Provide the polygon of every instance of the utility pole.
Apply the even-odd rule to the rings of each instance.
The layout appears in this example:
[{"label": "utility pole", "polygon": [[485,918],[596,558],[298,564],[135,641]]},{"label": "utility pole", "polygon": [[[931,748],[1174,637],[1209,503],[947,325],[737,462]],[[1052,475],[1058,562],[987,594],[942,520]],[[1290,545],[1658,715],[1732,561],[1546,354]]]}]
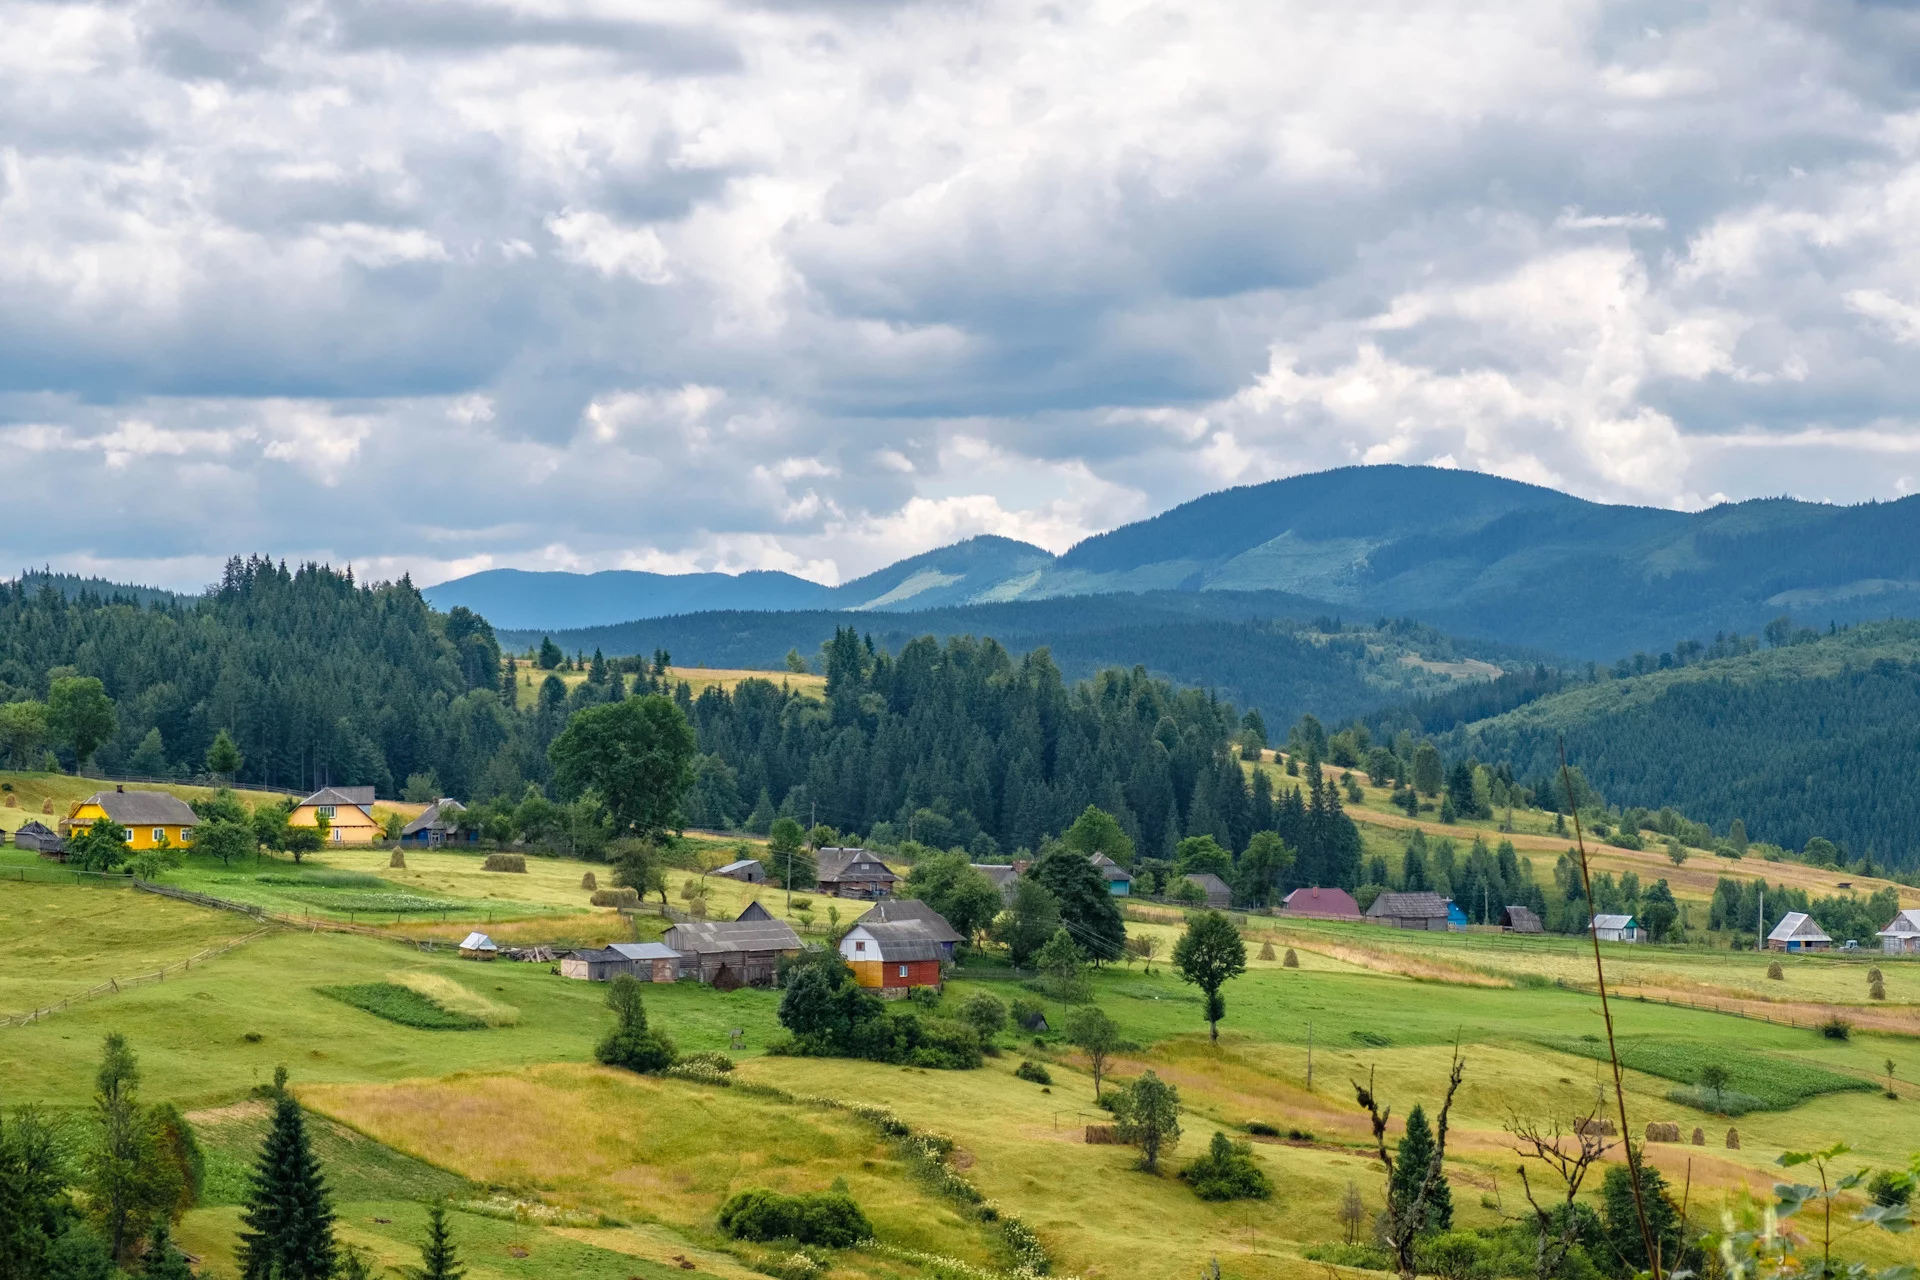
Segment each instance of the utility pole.
[{"label": "utility pole", "polygon": [[1756,950],[1766,950],[1764,916],[1764,876],[1761,877],[1759,891],[1759,911],[1756,929]]},{"label": "utility pole", "polygon": [[1309,1021],[1308,1026],[1307,1055],[1307,1067],[1306,1084],[1309,1092],[1313,1091],[1313,1023]]}]

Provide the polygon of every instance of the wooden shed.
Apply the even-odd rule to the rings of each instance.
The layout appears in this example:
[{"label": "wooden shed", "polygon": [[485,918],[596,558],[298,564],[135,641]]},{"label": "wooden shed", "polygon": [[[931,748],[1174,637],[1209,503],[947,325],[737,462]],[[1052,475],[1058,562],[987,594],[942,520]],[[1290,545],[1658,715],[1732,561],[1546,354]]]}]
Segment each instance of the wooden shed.
[{"label": "wooden shed", "polygon": [[1832,949],[1833,941],[1808,914],[1800,912],[1789,912],[1767,936],[1768,950],[1788,952],[1821,951]]},{"label": "wooden shed", "polygon": [[679,978],[679,954],[661,943],[616,943],[600,949],[577,950],[560,961],[562,977],[594,981],[610,981],[615,977],[625,974],[644,982],[673,982]]},{"label": "wooden shed", "polygon": [[802,943],[790,926],[779,920],[738,920],[734,921],[686,921],[668,929],[663,939],[664,945],[679,955],[682,974],[712,985],[726,970],[734,981],[746,985],[771,985],[781,956],[798,954]]},{"label": "wooden shed", "polygon": [[1407,929],[1444,932],[1449,928],[1448,903],[1436,893],[1422,892],[1382,892],[1365,912],[1365,918],[1374,923]]},{"label": "wooden shed", "polygon": [[1184,880],[1199,887],[1204,895],[1205,905],[1209,908],[1223,910],[1231,905],[1231,889],[1227,882],[1214,873],[1204,872],[1185,875]]},{"label": "wooden shed", "polygon": [[732,879],[751,884],[765,884],[767,877],[764,865],[757,859],[740,859],[715,869],[710,875]]},{"label": "wooden shed", "polygon": [[30,820],[22,825],[14,834],[14,841],[17,847],[38,852],[43,857],[55,861],[65,862],[66,856],[66,842],[54,831],[36,820]]},{"label": "wooden shed", "polygon": [[1541,934],[1545,932],[1543,923],[1538,915],[1531,908],[1520,905],[1510,905],[1503,908],[1499,921],[1500,926],[1504,931],[1517,934]]}]

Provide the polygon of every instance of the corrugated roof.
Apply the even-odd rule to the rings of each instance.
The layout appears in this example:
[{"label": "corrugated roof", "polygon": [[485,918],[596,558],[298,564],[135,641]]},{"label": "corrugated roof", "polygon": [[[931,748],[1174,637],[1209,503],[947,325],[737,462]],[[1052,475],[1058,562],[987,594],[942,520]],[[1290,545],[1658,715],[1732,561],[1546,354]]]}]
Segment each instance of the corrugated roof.
[{"label": "corrugated roof", "polygon": [[918,920],[903,920],[891,923],[858,924],[847,934],[847,939],[858,941],[858,935],[865,934],[875,945],[879,955],[857,953],[863,958],[875,958],[890,963],[944,959],[945,952],[938,939]]},{"label": "corrugated roof", "polygon": [[1879,937],[1891,934],[1903,936],[1920,932],[1920,909],[1904,909],[1897,913],[1884,929],[1878,931]]},{"label": "corrugated roof", "polygon": [[356,807],[368,812],[375,801],[375,788],[371,786],[359,787],[326,787],[300,801],[301,805],[325,806],[330,805],[335,807],[346,806]]},{"label": "corrugated roof", "polygon": [[95,804],[101,807],[111,820],[124,826],[169,825],[195,826],[200,820],[187,803],[169,793],[143,790],[127,791],[97,791],[81,804]]},{"label": "corrugated roof", "polygon": [[981,872],[998,887],[1004,888],[1008,882],[1018,878],[1019,872],[1014,866],[1007,864],[970,864],[974,870]]},{"label": "corrugated roof", "polygon": [[1417,891],[1413,892],[1382,892],[1364,914],[1370,917],[1414,918],[1443,918],[1448,915],[1447,902],[1436,893]]},{"label": "corrugated roof", "polygon": [[899,899],[879,902],[868,912],[856,920],[856,925],[882,924],[910,921],[920,923],[936,941],[944,943],[958,943],[964,940],[939,913],[919,899]]},{"label": "corrugated roof", "polygon": [[679,959],[679,953],[662,943],[649,942],[647,943],[610,943],[607,949],[629,960]]},{"label": "corrugated roof", "polygon": [[759,859],[740,859],[715,869],[711,874],[726,875],[751,867],[763,867]]},{"label": "corrugated roof", "polygon": [[800,939],[790,926],[779,920],[743,921],[690,921],[674,925],[665,934],[665,944],[681,954],[703,954],[750,951],[798,951],[801,946]]},{"label": "corrugated roof", "polygon": [[1520,905],[1510,905],[1503,909],[1503,922],[1515,933],[1544,933],[1544,927],[1539,917],[1531,908]]},{"label": "corrugated roof", "polygon": [[1800,912],[1788,912],[1768,935],[1768,940],[1828,941],[1833,941],[1808,914]]},{"label": "corrugated roof", "polygon": [[736,919],[738,921],[764,921],[776,919],[771,912],[758,901],[750,901]]},{"label": "corrugated roof", "polygon": [[1227,882],[1214,873],[1191,873],[1186,875],[1185,879],[1197,885],[1210,894],[1230,894],[1231,890]]},{"label": "corrugated roof", "polygon": [[1597,914],[1592,919],[1592,925],[1596,929],[1624,930],[1635,926],[1634,916],[1624,914]]},{"label": "corrugated roof", "polygon": [[411,835],[423,830],[432,829],[451,830],[451,824],[442,821],[440,816],[443,808],[450,813],[464,811],[466,806],[455,800],[444,798],[427,807],[422,813],[403,828],[403,835]]},{"label": "corrugated roof", "polygon": [[897,878],[878,856],[863,849],[828,847],[816,852],[816,878],[823,883],[849,878],[896,880]]},{"label": "corrugated roof", "polygon": [[1361,916],[1356,900],[1345,891],[1337,888],[1303,887],[1292,891],[1283,898],[1282,907],[1285,913],[1290,915],[1323,918],[1357,919]]}]

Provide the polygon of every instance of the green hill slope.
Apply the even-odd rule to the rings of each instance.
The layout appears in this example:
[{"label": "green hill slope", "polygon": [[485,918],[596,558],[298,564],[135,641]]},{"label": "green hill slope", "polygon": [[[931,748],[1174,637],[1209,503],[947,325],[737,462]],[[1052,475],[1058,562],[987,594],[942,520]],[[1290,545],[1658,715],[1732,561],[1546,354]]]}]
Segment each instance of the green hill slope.
[{"label": "green hill slope", "polygon": [[1540,778],[1557,768],[1559,738],[1564,734],[1568,756],[1614,804],[1677,808],[1723,832],[1733,818],[1742,818],[1751,837],[1797,848],[1816,835],[1838,842],[1850,854],[1909,867],[1920,863],[1920,792],[1911,783],[1920,769],[1920,622],[1874,623],[1800,643],[1690,666],[1586,684],[1456,730],[1454,746],[1483,760],[1508,762],[1520,777]]}]

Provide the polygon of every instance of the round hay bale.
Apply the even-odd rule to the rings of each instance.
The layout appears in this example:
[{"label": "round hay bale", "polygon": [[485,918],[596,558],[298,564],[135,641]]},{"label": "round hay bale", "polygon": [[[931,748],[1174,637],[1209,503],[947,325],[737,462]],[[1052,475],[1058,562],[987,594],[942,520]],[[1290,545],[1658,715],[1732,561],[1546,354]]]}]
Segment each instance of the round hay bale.
[{"label": "round hay bale", "polygon": [[407,865],[403,851],[397,848],[392,851],[389,861],[389,869],[405,869]]},{"label": "round hay bale", "polygon": [[1782,965],[1777,961],[1773,961],[1769,963],[1767,971],[1767,978],[1774,980],[1784,980],[1784,971]]},{"label": "round hay bale", "polygon": [[592,891],[598,888],[596,876],[594,872],[590,870],[584,873],[580,883],[580,888],[588,891]]},{"label": "round hay bale", "polygon": [[1691,1144],[1695,1146],[1706,1146],[1706,1140],[1703,1127],[1695,1127],[1692,1132]]},{"label": "round hay bale", "polygon": [[1740,1141],[1737,1129],[1730,1127],[1726,1133],[1725,1142],[1725,1148],[1732,1150],[1736,1150],[1740,1149]]},{"label": "round hay bale", "polygon": [[1288,948],[1282,961],[1283,967],[1294,968],[1299,968],[1299,961],[1294,949]]},{"label": "round hay bale", "polygon": [[1264,941],[1259,956],[1260,960],[1269,961],[1276,959],[1276,954],[1271,939]]}]

